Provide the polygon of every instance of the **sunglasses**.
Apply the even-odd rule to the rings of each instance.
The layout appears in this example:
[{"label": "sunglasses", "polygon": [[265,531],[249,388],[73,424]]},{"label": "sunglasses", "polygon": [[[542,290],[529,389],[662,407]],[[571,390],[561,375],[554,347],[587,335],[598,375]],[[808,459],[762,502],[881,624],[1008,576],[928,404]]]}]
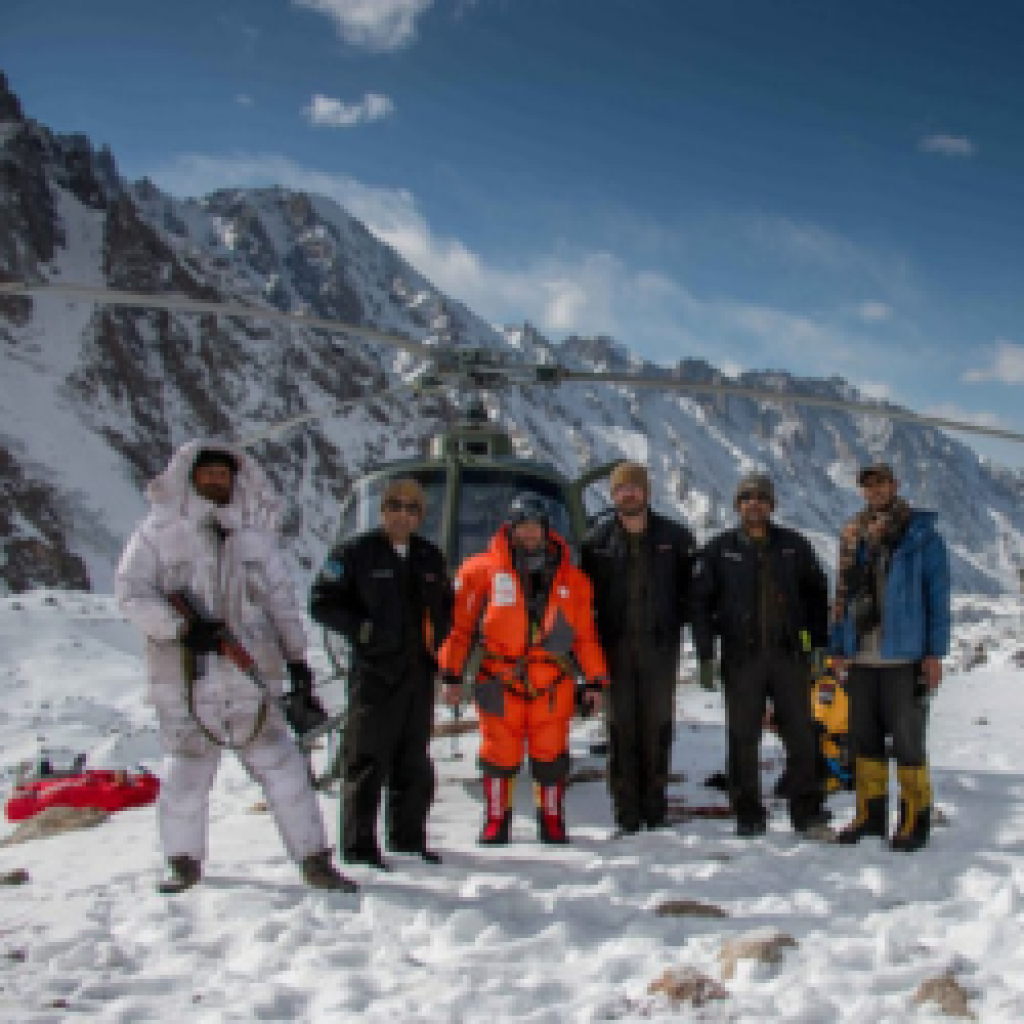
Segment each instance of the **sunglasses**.
[{"label": "sunglasses", "polygon": [[399,512],[403,511],[410,515],[420,516],[422,510],[419,502],[405,502],[395,499],[388,499],[384,504],[385,508],[392,511]]},{"label": "sunglasses", "polygon": [[737,497],[737,502],[742,503],[756,501],[767,503],[772,503],[772,496],[765,492],[751,491],[740,493]]}]

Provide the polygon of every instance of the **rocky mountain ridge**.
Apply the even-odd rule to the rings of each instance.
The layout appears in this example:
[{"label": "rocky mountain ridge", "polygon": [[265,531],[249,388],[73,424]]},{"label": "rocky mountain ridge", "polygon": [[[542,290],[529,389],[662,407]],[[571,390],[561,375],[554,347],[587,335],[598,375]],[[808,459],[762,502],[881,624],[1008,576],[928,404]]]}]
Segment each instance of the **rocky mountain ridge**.
[{"label": "rocky mountain ridge", "polygon": [[[47,295],[0,298],[0,489],[0,586],[12,592],[44,585],[107,589],[125,537],[146,508],[142,488],[178,444],[193,436],[243,436],[276,421],[381,389],[417,366],[408,353],[311,329],[229,317],[98,306]],[[62,136],[28,118],[0,75],[0,279],[53,280],[272,307],[369,326],[421,341],[470,344],[579,368],[670,372],[646,363],[608,338],[574,338],[556,345],[529,326],[497,329],[439,290],[333,201],[280,188],[223,190],[201,199],[176,200],[146,181],[131,184],[120,178],[112,154],[81,136]],[[935,429],[785,404],[691,397],[618,386],[576,384],[503,391],[487,399],[493,416],[510,430],[521,453],[550,462],[572,477],[590,465],[627,454],[652,466],[656,505],[707,534],[732,522],[731,492],[740,473],[759,465],[778,482],[780,519],[808,531],[831,565],[837,526],[860,505],[854,484],[856,467],[870,457],[892,461],[911,500],[939,508],[961,590],[990,592],[1016,586],[1024,549],[1021,476],[983,462],[967,446]],[[330,416],[258,448],[258,456],[289,500],[288,547],[303,582],[315,570],[333,533],[338,502],[359,472],[420,451],[427,438],[456,414],[448,397],[421,402],[393,397]],[[842,380],[807,380],[779,372],[755,372],[738,379],[791,394],[858,397]],[[671,371],[694,381],[727,379],[703,360],[684,359]]]}]

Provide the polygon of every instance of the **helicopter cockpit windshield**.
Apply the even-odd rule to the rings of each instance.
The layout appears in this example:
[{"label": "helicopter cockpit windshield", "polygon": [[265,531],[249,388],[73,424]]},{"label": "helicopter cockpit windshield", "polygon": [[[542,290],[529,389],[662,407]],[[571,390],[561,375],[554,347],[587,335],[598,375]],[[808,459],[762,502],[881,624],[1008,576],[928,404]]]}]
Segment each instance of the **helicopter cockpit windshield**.
[{"label": "helicopter cockpit windshield", "polygon": [[[337,538],[343,540],[379,526],[381,522],[381,496],[389,481],[398,476],[412,476],[422,485],[426,496],[426,515],[417,532],[442,548],[453,571],[467,557],[485,550],[503,521],[504,514],[515,495],[525,492],[534,493],[543,500],[548,510],[550,525],[575,550],[578,540],[567,501],[565,487],[556,480],[542,474],[511,467],[463,467],[457,472],[453,469],[415,467],[376,474],[358,481],[343,507]],[[446,504],[453,502],[453,511],[446,516]],[[445,530],[446,519],[452,526]]]},{"label": "helicopter cockpit windshield", "polygon": [[563,489],[554,481],[520,471],[511,472],[493,468],[465,468],[461,474],[458,507],[458,528],[455,534],[455,550],[452,564],[456,566],[469,555],[485,550],[491,539],[502,523],[505,512],[516,495],[523,492],[533,493],[542,499],[547,507],[551,528],[571,545],[573,540],[569,510],[566,506]]}]

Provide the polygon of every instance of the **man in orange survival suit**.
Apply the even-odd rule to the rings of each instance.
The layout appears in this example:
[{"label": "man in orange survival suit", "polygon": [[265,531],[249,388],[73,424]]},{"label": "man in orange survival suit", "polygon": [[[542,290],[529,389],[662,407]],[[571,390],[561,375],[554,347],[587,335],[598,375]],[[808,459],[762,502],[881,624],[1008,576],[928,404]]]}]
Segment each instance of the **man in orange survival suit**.
[{"label": "man in orange survival suit", "polygon": [[539,839],[547,843],[567,843],[563,806],[569,764],[568,736],[575,703],[574,669],[568,657],[574,655],[587,680],[583,701],[590,713],[600,710],[602,689],[608,684],[607,666],[595,633],[591,583],[572,563],[565,541],[549,529],[547,512],[542,499],[530,494],[517,495],[488,550],[467,560],[458,572],[452,628],[439,653],[439,665],[445,676],[445,699],[454,705],[460,698],[462,672],[477,631],[484,651],[475,688],[481,735],[479,762],[483,775],[487,815],[479,842],[494,846],[508,841],[513,781],[519,770],[525,741],[528,749],[537,802]]}]

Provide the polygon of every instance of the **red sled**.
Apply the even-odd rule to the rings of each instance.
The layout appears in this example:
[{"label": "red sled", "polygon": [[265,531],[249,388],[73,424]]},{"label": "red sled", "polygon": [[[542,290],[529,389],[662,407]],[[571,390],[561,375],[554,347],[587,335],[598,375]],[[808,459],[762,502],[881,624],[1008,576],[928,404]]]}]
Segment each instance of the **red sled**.
[{"label": "red sled", "polygon": [[159,790],[159,779],[148,771],[136,774],[115,770],[87,770],[78,774],[52,777],[44,777],[18,783],[6,803],[5,810],[8,820],[15,822],[26,820],[48,807],[55,806],[82,808],[96,808],[109,812],[150,804],[156,800]]}]

